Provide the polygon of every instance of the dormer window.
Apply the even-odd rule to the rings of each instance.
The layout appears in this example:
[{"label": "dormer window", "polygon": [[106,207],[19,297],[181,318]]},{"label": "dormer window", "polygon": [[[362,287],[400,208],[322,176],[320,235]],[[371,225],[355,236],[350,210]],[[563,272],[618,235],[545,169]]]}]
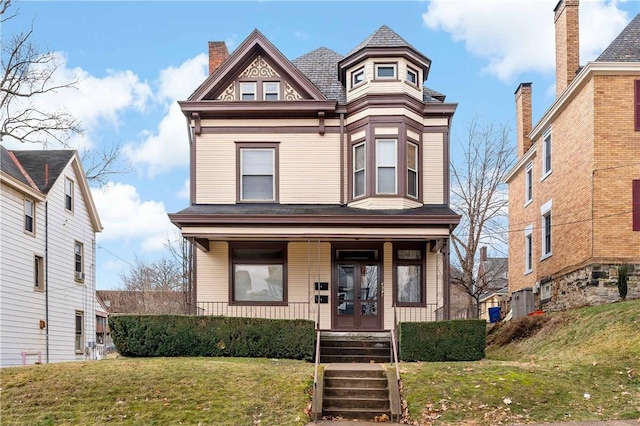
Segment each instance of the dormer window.
[{"label": "dormer window", "polygon": [[263,82],[263,100],[268,101],[275,101],[279,100],[279,86],[280,86],[278,82]]},{"label": "dormer window", "polygon": [[375,75],[376,79],[396,79],[396,64],[375,64]]},{"label": "dormer window", "polygon": [[407,81],[412,84],[414,85],[418,85],[418,73],[417,71],[413,69],[408,67],[407,70]]},{"label": "dormer window", "polygon": [[351,83],[352,87],[354,87],[364,82],[365,73],[364,71],[364,67],[363,67],[351,73]]},{"label": "dormer window", "polygon": [[256,100],[257,86],[256,82],[240,82],[240,92],[241,100],[245,101],[250,100]]}]

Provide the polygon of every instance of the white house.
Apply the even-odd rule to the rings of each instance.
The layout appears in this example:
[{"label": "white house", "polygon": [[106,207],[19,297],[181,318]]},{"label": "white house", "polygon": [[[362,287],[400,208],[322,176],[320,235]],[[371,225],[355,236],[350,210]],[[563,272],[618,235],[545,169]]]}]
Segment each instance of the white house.
[{"label": "white house", "polygon": [[92,357],[96,339],[95,258],[95,236],[102,228],[77,152],[69,150],[13,151],[1,147],[0,178],[0,366],[82,360]]}]

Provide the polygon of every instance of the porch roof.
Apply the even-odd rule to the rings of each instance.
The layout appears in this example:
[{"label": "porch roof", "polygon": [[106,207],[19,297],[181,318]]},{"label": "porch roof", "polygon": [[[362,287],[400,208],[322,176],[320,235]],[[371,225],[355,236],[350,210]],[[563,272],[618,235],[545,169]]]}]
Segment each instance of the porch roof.
[{"label": "porch roof", "polygon": [[321,226],[399,227],[454,227],[460,222],[460,217],[446,205],[426,205],[421,207],[408,209],[364,209],[338,205],[298,204],[244,203],[240,204],[196,204],[169,216],[172,222],[179,227],[184,227],[226,225],[247,225],[302,226],[308,227]]}]

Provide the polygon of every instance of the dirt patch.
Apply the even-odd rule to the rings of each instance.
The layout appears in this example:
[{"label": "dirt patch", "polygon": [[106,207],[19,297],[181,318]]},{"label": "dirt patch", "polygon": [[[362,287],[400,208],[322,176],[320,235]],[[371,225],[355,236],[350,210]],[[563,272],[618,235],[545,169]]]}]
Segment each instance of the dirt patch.
[{"label": "dirt patch", "polygon": [[490,329],[487,336],[487,346],[500,347],[513,342],[525,339],[533,336],[541,330],[552,318],[548,315],[537,315],[524,317],[504,323],[499,323]]}]

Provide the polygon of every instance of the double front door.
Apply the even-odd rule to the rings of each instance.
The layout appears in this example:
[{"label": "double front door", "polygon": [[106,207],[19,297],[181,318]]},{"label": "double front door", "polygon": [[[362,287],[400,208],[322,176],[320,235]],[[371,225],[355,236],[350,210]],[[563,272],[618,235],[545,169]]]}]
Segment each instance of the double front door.
[{"label": "double front door", "polygon": [[333,328],[347,330],[380,330],[382,326],[381,298],[382,288],[379,263],[375,260],[337,260],[335,264],[335,273],[333,291]]}]

